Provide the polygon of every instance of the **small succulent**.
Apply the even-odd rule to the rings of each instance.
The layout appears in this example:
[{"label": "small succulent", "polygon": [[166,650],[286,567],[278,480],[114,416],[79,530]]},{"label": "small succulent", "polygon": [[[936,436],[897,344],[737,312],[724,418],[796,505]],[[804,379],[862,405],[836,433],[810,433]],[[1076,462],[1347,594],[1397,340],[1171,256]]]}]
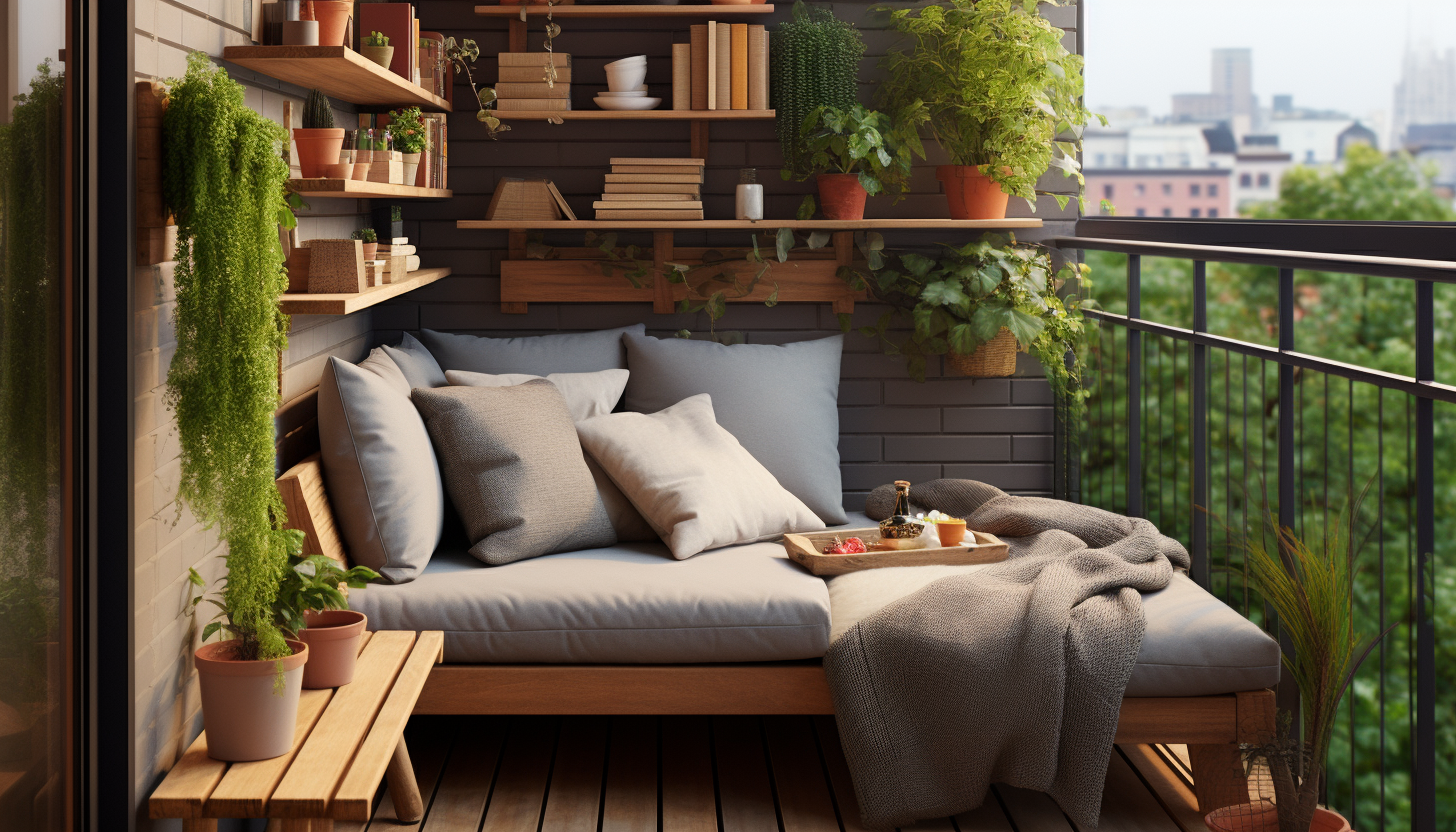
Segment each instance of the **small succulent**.
[{"label": "small succulent", "polygon": [[373,47],[384,47],[389,46],[389,38],[380,32],[373,30],[370,34],[364,37],[363,45]]}]

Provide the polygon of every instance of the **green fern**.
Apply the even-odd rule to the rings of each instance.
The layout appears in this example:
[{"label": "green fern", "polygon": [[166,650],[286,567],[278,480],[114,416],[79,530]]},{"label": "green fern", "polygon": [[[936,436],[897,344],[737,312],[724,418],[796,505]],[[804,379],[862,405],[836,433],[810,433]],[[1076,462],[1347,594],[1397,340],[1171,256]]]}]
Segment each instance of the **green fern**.
[{"label": "green fern", "polygon": [[769,53],[772,66],[770,74],[771,106],[776,109],[776,132],[786,167],[796,176],[808,175],[803,161],[808,157],[803,124],[809,114],[821,107],[848,109],[858,103],[858,63],[866,51],[861,34],[852,24],[837,19],[828,8],[807,6],[800,0],[794,4],[793,19],[782,24],[772,33]]}]

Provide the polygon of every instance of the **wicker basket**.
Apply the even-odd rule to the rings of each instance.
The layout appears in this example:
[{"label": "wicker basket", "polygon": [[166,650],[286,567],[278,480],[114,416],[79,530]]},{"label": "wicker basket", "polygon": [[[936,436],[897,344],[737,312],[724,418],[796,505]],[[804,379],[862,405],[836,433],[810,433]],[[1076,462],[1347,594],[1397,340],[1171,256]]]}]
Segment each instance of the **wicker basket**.
[{"label": "wicker basket", "polygon": [[952,368],[960,375],[973,378],[1000,378],[1014,375],[1016,367],[1017,341],[1009,329],[1003,328],[994,338],[978,347],[974,353],[969,356],[952,351],[947,354],[947,358]]}]

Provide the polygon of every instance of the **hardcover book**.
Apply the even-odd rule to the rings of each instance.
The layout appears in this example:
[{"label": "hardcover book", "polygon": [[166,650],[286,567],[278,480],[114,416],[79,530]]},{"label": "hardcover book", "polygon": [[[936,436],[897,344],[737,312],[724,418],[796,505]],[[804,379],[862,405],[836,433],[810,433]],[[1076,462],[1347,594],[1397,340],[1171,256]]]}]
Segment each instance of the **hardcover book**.
[{"label": "hardcover book", "polygon": [[691,88],[690,103],[693,110],[709,110],[708,85],[708,28],[706,24],[695,24],[690,27],[691,75]]},{"label": "hardcover book", "polygon": [[731,95],[732,77],[732,57],[731,28],[729,24],[719,23],[716,28],[716,46],[717,52],[715,98],[715,108],[722,110],[732,109]]},{"label": "hardcover book", "polygon": [[749,67],[748,24],[731,24],[730,33],[731,57],[731,85],[730,92],[731,108],[737,110],[746,110],[748,106]]}]

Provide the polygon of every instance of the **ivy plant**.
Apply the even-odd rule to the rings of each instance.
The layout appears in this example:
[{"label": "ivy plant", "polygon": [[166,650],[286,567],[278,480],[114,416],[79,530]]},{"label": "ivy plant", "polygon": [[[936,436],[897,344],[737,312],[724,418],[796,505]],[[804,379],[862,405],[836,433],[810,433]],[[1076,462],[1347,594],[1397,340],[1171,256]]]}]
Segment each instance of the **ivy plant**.
[{"label": "ivy plant", "polygon": [[[928,116],[923,108],[911,108],[893,120],[889,115],[856,104],[847,108],[818,106],[805,117],[801,130],[805,156],[780,172],[782,179],[804,181],[820,173],[858,174],[859,183],[870,196],[878,195],[891,185],[902,195],[908,188],[914,158],[926,156],[917,130]],[[799,212],[799,219],[811,219],[815,209],[813,196],[807,194]]]},{"label": "ivy plant", "polygon": [[805,172],[796,165],[807,160],[802,129],[809,114],[820,106],[850,108],[858,102],[858,65],[866,50],[860,31],[850,23],[837,19],[829,8],[821,6],[809,7],[801,0],[795,0],[791,19],[781,24],[772,32],[769,51],[771,105],[776,109],[776,132],[785,162],[796,175]]},{"label": "ivy plant", "polygon": [[178,513],[184,503],[202,523],[217,527],[228,548],[226,582],[221,603],[228,631],[237,639],[237,659],[279,659],[290,652],[273,619],[273,607],[290,552],[298,547],[298,534],[281,528],[286,511],[274,483],[274,414],[279,398],[276,375],[278,355],[286,345],[287,320],[277,304],[287,284],[277,226],[294,220],[284,198],[289,169],[279,150],[286,137],[282,128],[244,105],[244,89],[198,51],[189,56],[186,76],[169,81],[169,103],[163,121],[163,196],[177,223],[175,324],[177,348],[168,373],[167,402],[176,414],[181,456]]},{"label": "ivy plant", "polygon": [[[1038,14],[1037,5],[1066,6],[1071,0],[940,0],[929,6],[889,9],[890,25],[910,43],[892,50],[879,62],[886,76],[877,93],[880,104],[898,114],[923,106],[929,110],[928,128],[954,164],[978,167],[1008,194],[1024,198],[1035,208],[1036,182],[1051,166],[1084,184],[1076,154],[1082,128],[1093,115],[1083,105],[1083,59],[1063,46],[1064,32]],[[1054,195],[1063,208],[1070,197]]]},{"label": "ivy plant", "polygon": [[489,138],[496,139],[499,133],[511,130],[510,126],[503,124],[490,108],[496,101],[496,91],[489,87],[480,90],[473,78],[471,67],[481,54],[476,40],[464,38],[458,41],[453,37],[447,37],[444,43],[443,53],[445,58],[454,68],[455,74],[459,75],[463,71],[467,76],[467,80],[478,103],[477,120],[485,124]]}]

